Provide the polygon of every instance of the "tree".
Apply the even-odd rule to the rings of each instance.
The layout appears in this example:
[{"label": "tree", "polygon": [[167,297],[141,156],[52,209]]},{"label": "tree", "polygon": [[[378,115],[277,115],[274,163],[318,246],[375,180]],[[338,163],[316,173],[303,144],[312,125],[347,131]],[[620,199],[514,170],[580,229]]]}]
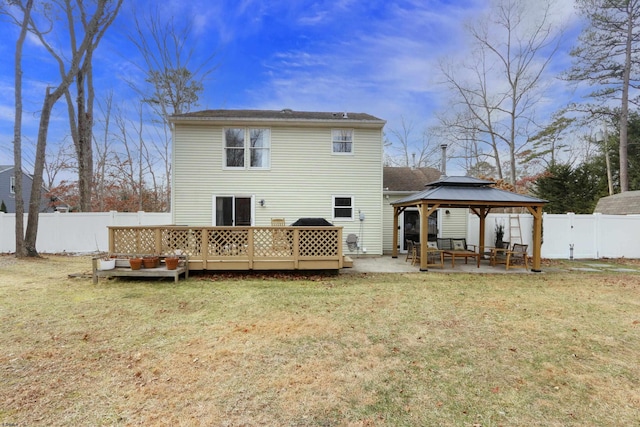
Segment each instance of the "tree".
[{"label": "tree", "polygon": [[[44,20],[51,24],[50,16],[55,16],[56,11],[66,18],[66,24],[70,32],[69,37],[73,39],[71,55],[68,63],[59,63],[61,80],[56,88],[46,87],[40,118],[37,141],[28,219],[24,243],[27,256],[37,256],[36,242],[39,216],[38,216],[46,151],[47,136],[51,114],[55,104],[67,91],[69,87],[74,81],[89,50],[94,48],[105,29],[112,21],[112,15],[117,12],[121,0],[116,3],[116,7],[110,10],[113,0],[96,0],[94,9],[90,19],[84,8],[78,5],[82,5],[82,0],[76,0],[75,5],[69,0],[60,0],[49,3],[45,9],[51,15],[43,15]],[[47,31],[43,30],[31,14],[27,20],[28,30],[35,35],[46,49],[52,53],[52,49],[45,36]],[[78,18],[83,24],[84,33],[80,39],[80,43],[76,44],[76,35],[75,28]],[[18,1],[13,3],[24,16],[28,15],[26,5]],[[77,5],[82,15],[79,19],[74,13],[76,9]],[[25,255],[16,253],[19,257]]]},{"label": "tree", "polygon": [[601,173],[595,172],[589,163],[584,163],[574,169],[569,164],[556,164],[549,167],[544,175],[537,180],[533,187],[533,193],[538,197],[549,201],[545,207],[545,212],[560,214],[571,212],[579,214],[592,213],[599,198],[607,194],[606,181]]},{"label": "tree", "polygon": [[[74,104],[71,94],[70,87],[66,89],[65,96],[67,103],[71,134],[74,144],[77,159],[78,177],[78,184],[80,192],[79,211],[91,211],[92,205],[91,200],[93,172],[93,154],[92,150],[93,140],[94,101],[95,97],[93,82],[93,54],[104,34],[115,18],[122,4],[122,0],[113,1],[112,10],[106,14],[94,39],[88,46],[84,55],[75,80],[76,95]],[[77,1],[80,14],[80,23],[84,31],[88,31],[87,12],[82,1]],[[77,51],[75,28],[69,24],[71,47],[72,54]],[[61,66],[63,61],[60,55],[52,49],[48,49]],[[61,67],[61,72],[65,69]]]},{"label": "tree", "polygon": [[154,112],[160,120],[164,134],[150,142],[149,146],[153,147],[164,163],[165,183],[168,199],[170,188],[171,163],[170,156],[171,132],[170,115],[188,113],[192,107],[196,105],[200,94],[204,88],[203,82],[216,67],[210,65],[215,53],[205,59],[197,66],[192,66],[193,47],[187,48],[193,41],[191,35],[191,24],[187,23],[181,28],[175,26],[173,19],[166,23],[161,22],[157,10],[140,19],[143,15],[134,14],[135,20],[134,31],[129,35],[129,39],[137,49],[142,59],[142,64],[135,64],[144,76],[145,86],[130,80],[129,85],[142,96],[143,100]]},{"label": "tree", "polygon": [[505,148],[508,158],[510,180],[515,186],[518,174],[518,153],[524,149],[535,125],[536,119],[535,105],[543,93],[542,77],[558,49],[563,33],[551,23],[552,6],[549,1],[528,3],[514,0],[499,0],[492,9],[491,13],[467,28],[473,40],[473,56],[462,66],[442,63],[441,68],[445,82],[454,94],[453,109],[458,115],[458,119],[442,124],[454,132],[471,133],[475,132],[479,141],[486,145],[489,151],[481,152],[485,157],[493,159],[499,178],[503,178],[501,159]]},{"label": "tree", "polygon": [[433,139],[429,133],[425,131],[422,136],[422,140],[418,141],[413,137],[414,125],[412,122],[407,122],[402,116],[401,123],[401,129],[391,129],[390,132],[394,140],[391,145],[397,155],[390,157],[389,162],[398,166],[409,167],[437,167],[438,160],[434,160],[438,154],[439,146],[433,143]]},{"label": "tree", "polygon": [[[21,257],[25,255],[24,226],[24,201],[22,197],[22,180],[23,176],[22,167],[22,135],[21,131],[22,125],[22,115],[23,111],[22,102],[22,57],[23,47],[31,17],[31,12],[33,8],[33,0],[27,0],[24,6],[22,21],[19,22],[20,28],[19,36],[16,42],[15,61],[15,80],[14,84],[15,88],[14,96],[15,104],[14,135],[14,176],[15,194],[19,196],[15,198],[16,215],[15,220],[15,250],[16,255]],[[3,200],[4,213],[6,211],[6,207]]]},{"label": "tree", "polygon": [[556,164],[559,160],[560,153],[567,150],[569,146],[563,142],[566,134],[576,120],[575,118],[568,118],[561,114],[555,115],[552,122],[537,133],[528,139],[532,144],[530,150],[524,153],[525,157],[524,161],[528,163],[532,161],[539,160],[543,162],[546,167]]},{"label": "tree", "polygon": [[577,0],[578,9],[588,22],[578,39],[578,46],[571,51],[574,60],[571,68],[564,77],[571,81],[583,82],[596,87],[590,96],[601,105],[616,98],[620,103],[619,149],[620,165],[620,192],[629,191],[628,164],[628,129],[629,103],[638,104],[638,98],[630,99],[630,89],[640,89],[640,4],[640,0]]}]

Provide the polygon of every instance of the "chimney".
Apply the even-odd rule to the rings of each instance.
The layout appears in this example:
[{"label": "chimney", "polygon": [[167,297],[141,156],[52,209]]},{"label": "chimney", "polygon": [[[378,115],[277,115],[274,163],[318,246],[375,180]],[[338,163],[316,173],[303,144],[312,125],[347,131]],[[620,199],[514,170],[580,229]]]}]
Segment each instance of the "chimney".
[{"label": "chimney", "polygon": [[415,159],[416,155],[415,153],[412,153],[412,162],[411,169],[415,169],[416,167],[416,163]]},{"label": "chimney", "polygon": [[446,169],[446,157],[447,145],[448,144],[444,143],[440,146],[442,151],[441,166],[441,178],[443,178],[447,176]]}]

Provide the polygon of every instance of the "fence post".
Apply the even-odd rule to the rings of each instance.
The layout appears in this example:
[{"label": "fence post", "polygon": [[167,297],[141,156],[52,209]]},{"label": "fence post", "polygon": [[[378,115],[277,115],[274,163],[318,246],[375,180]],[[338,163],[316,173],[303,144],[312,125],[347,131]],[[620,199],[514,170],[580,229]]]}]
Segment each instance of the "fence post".
[{"label": "fence post", "polygon": [[600,213],[594,213],[593,216],[594,219],[593,224],[593,233],[594,237],[593,242],[594,247],[593,248],[596,255],[596,259],[600,259],[600,235],[602,216]]},{"label": "fence post", "polygon": [[5,233],[5,219],[7,214],[3,212],[0,212],[0,242],[2,242],[4,242],[0,243],[0,253],[5,252],[10,252],[9,247],[8,245],[4,243],[5,242],[9,242],[9,233]]},{"label": "fence post", "polygon": [[574,225],[575,213],[571,212],[567,213],[567,215],[569,228],[569,236],[570,236],[569,240],[568,255],[569,253],[568,258],[572,258],[571,257],[573,251],[573,255],[575,258],[575,248],[574,229]]}]

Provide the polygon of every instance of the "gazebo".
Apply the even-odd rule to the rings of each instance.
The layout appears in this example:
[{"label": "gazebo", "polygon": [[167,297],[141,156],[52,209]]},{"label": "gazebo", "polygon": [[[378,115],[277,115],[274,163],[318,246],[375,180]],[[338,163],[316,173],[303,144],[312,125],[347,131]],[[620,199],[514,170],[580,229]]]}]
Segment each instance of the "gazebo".
[{"label": "gazebo", "polygon": [[479,217],[479,252],[484,254],[485,242],[485,221],[492,208],[504,208],[525,207],[533,216],[532,272],[541,272],[542,214],[542,208],[547,201],[533,197],[519,194],[495,188],[494,182],[470,177],[455,176],[453,177],[443,177],[439,180],[425,185],[426,189],[418,193],[408,196],[393,203],[394,211],[393,249],[392,257],[397,258],[398,254],[398,216],[408,207],[418,207],[421,219],[420,224],[420,271],[427,271],[427,245],[428,223],[427,218],[439,208],[468,208]]}]

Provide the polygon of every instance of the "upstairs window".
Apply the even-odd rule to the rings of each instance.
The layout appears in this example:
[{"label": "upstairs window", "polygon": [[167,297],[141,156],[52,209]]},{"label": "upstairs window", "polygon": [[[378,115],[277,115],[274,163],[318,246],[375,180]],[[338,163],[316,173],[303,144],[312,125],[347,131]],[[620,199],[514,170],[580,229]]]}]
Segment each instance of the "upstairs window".
[{"label": "upstairs window", "polygon": [[225,165],[229,168],[244,168],[245,149],[244,134],[245,133],[244,129],[231,128],[225,130],[225,154],[226,160]]},{"label": "upstairs window", "polygon": [[353,131],[350,129],[333,129],[332,132],[332,150],[334,154],[349,154],[353,153]]},{"label": "upstairs window", "polygon": [[10,179],[10,194],[15,194],[15,176],[11,176]]},{"label": "upstairs window", "polygon": [[227,128],[224,133],[225,137],[225,161],[224,163],[226,168],[232,168],[245,169],[247,164],[249,169],[265,169],[270,167],[270,133],[269,129],[252,128]]},{"label": "upstairs window", "polygon": [[270,167],[270,137],[268,129],[249,129],[250,145],[250,168],[266,168]]},{"label": "upstairs window", "polygon": [[353,197],[349,196],[333,196],[333,220],[353,220],[353,208],[354,204],[353,201]]}]

